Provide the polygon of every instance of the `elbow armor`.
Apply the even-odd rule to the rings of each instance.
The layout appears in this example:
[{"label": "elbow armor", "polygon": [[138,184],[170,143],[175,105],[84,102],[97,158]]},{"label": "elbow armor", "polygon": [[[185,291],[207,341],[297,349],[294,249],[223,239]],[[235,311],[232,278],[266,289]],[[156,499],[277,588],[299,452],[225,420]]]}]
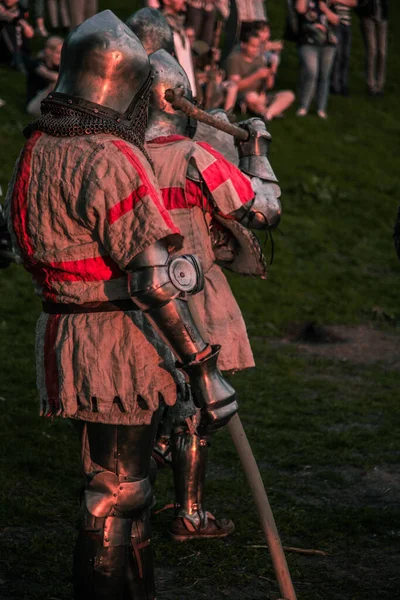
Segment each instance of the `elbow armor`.
[{"label": "elbow armor", "polygon": [[201,418],[198,430],[203,434],[211,433],[226,424],[238,409],[234,390],[221,374],[217,367],[217,361],[220,347],[209,345],[204,339],[191,313],[188,297],[202,290],[204,285],[202,267],[196,256],[190,254],[171,258],[165,243],[161,241],[146,249],[135,258],[128,266],[130,293],[137,306],[142,309],[153,326],[178,358],[178,367],[188,374],[195,403],[200,408]]}]

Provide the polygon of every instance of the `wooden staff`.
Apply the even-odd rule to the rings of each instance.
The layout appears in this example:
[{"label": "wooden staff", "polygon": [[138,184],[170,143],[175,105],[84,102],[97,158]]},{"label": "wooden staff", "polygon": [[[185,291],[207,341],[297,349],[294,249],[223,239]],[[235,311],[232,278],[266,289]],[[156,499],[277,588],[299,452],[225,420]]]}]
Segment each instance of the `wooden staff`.
[{"label": "wooden staff", "polygon": [[208,81],[206,86],[205,99],[204,105],[206,110],[212,109],[212,102],[214,94],[215,88],[215,82],[219,67],[218,66],[215,54],[219,47],[221,34],[222,32],[223,21],[219,20],[216,26],[212,49],[214,51],[212,55],[211,64],[210,63],[211,68],[208,74]]},{"label": "wooden staff", "polygon": [[245,432],[238,414],[232,417],[227,426],[237,451],[256,506],[261,525],[265,536],[282,598],[281,600],[297,600],[286,559],[273,514],[261,476],[255,459]]},{"label": "wooden staff", "polygon": [[210,126],[223,131],[231,135],[241,141],[247,141],[249,137],[249,133],[244,129],[233,124],[222,120],[204,111],[184,97],[184,91],[181,87],[174,89],[167,89],[165,92],[165,99],[177,110],[182,110],[184,113],[198,121],[203,122]]}]

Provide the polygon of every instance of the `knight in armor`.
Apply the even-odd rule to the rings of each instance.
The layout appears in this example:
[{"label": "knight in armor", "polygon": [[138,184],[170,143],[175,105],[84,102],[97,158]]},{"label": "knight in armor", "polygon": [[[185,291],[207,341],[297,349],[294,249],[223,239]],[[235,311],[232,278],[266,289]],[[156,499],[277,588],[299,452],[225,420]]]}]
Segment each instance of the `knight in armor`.
[{"label": "knight in armor", "polygon": [[217,368],[219,346],[211,346],[200,332],[192,316],[188,299],[203,288],[203,273],[198,257],[181,253],[182,235],[166,210],[144,144],[152,77],[148,57],[137,37],[108,9],[84,22],[71,33],[63,47],[59,78],[54,91],[42,104],[42,116],[25,131],[28,138],[15,167],[5,203],[10,235],[44,305],[36,330],[37,376],[42,415],[71,418],[81,433],[85,489],[82,499],[82,519],[74,556],[73,576],[75,600],[149,600],[155,598],[149,523],[152,488],[149,477],[149,464],[161,405],[173,405],[176,400],[176,381],[166,366],[170,347],[189,383],[199,413],[198,428],[206,435],[227,423],[237,409],[234,391]]},{"label": "knight in armor", "polygon": [[[221,350],[219,366],[224,371],[233,372],[255,366],[242,314],[219,264],[244,274],[265,277],[265,264],[257,239],[248,229],[271,229],[279,223],[281,209],[279,186],[266,156],[270,137],[261,119],[251,119],[243,125],[250,133],[249,141],[239,146],[240,170],[207,143],[191,141],[196,129],[195,123],[182,112],[174,110],[165,99],[165,90],[180,87],[188,99],[192,98],[189,81],[183,69],[171,55],[162,48],[149,56],[155,78],[153,84],[149,109],[149,123],[146,135],[147,144],[161,190],[164,206],[185,237],[182,253],[196,253],[202,263],[205,283],[203,291],[189,300],[203,327],[205,336],[211,340],[224,338],[225,344]],[[165,461],[171,457],[175,483],[176,512],[170,527],[170,535],[177,541],[192,539],[225,537],[234,529],[233,523],[228,519],[215,519],[206,509],[204,503],[204,486],[210,437],[197,430],[193,419],[187,418],[188,402],[178,402],[172,416],[164,417],[155,448],[156,454]]]}]

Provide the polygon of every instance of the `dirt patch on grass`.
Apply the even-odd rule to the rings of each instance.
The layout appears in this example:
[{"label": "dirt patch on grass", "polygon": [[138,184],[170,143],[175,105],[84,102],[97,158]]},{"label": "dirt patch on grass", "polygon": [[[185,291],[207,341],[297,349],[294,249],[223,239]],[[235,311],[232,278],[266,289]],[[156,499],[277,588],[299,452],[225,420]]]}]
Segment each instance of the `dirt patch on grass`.
[{"label": "dirt patch on grass", "polygon": [[384,363],[390,369],[400,369],[400,334],[396,332],[390,332],[377,329],[367,325],[352,326],[338,325],[321,327],[311,323],[292,326],[282,340],[273,340],[276,345],[295,343],[298,349],[328,359],[332,359],[344,362],[348,361],[353,363],[362,364]]}]

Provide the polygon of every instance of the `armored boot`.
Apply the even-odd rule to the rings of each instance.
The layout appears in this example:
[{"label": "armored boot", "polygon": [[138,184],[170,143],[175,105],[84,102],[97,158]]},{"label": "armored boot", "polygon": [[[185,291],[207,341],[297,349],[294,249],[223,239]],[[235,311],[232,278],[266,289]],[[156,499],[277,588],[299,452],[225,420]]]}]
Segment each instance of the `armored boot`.
[{"label": "armored boot", "polygon": [[194,539],[210,539],[227,537],[234,529],[234,524],[229,518],[217,519],[204,509],[204,492],[206,471],[208,455],[209,439],[190,432],[187,427],[181,427],[175,430],[171,438],[172,462],[176,496],[176,510],[175,517],[169,528],[169,533],[173,540],[179,542]]}]

